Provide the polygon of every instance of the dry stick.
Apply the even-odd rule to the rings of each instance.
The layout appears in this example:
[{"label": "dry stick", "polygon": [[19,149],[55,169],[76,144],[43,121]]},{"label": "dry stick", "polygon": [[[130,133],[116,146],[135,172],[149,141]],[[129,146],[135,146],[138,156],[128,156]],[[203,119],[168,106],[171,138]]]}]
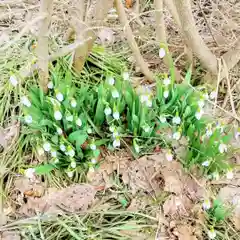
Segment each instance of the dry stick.
[{"label": "dry stick", "polygon": [[147,64],[144,60],[141,54],[137,44],[134,37],[131,27],[129,25],[128,21],[123,4],[121,0],[115,0],[115,4],[119,18],[120,21],[123,27],[123,29],[125,33],[130,47],[135,57],[136,62],[139,66],[142,72],[147,78],[149,82],[154,82],[154,78],[153,74],[149,69]]},{"label": "dry stick", "polygon": [[[182,32],[182,27],[179,15],[177,11],[176,7],[173,2],[173,0],[164,0],[164,3],[172,16],[180,31]],[[185,53],[190,64],[192,64],[193,60],[193,56],[191,48],[190,50],[185,44],[184,49],[184,55]],[[185,42],[185,37],[184,40]]]},{"label": "dry stick", "polygon": [[220,59],[218,59],[218,71],[217,80],[216,95],[214,103],[213,115],[215,115],[215,114],[217,103],[219,88],[220,81],[222,68],[221,63],[222,63]]},{"label": "dry stick", "polygon": [[196,27],[195,21],[192,12],[191,5],[191,1],[189,0],[174,0],[175,5],[178,12],[179,16],[181,22],[182,30],[187,40],[189,45],[192,49],[203,65],[206,69],[216,76],[218,71],[217,64],[217,59],[215,55],[210,51],[201,37]]},{"label": "dry stick", "polygon": [[74,59],[74,65],[75,69],[77,72],[81,72],[85,63],[86,60],[92,48],[97,37],[96,33],[94,31],[90,30],[86,30],[88,25],[93,24],[95,24],[95,26],[99,26],[103,21],[105,17],[106,17],[109,10],[113,5],[113,0],[93,0],[86,14],[85,20],[87,24],[81,24],[75,28],[77,39],[77,40],[81,40],[90,38],[92,39],[88,41],[83,45],[81,45],[77,50],[76,48]]},{"label": "dry stick", "polygon": [[[165,29],[165,25],[163,9],[163,0],[156,0],[154,1],[155,7],[155,11],[156,29],[156,37],[158,42],[162,43],[166,46],[167,46],[166,33]],[[169,54],[165,56],[164,56],[163,60],[165,65],[169,68],[173,67],[172,66]],[[177,83],[178,81],[179,83],[181,79],[181,75],[179,71],[174,67],[174,70]]]},{"label": "dry stick", "polygon": [[231,91],[231,86],[229,78],[228,69],[225,61],[224,60],[223,58],[223,63],[226,76],[227,81],[228,91],[230,98],[230,102],[232,110],[234,115],[237,115],[235,110],[234,103]]},{"label": "dry stick", "polygon": [[39,69],[39,73],[40,87],[44,90],[42,91],[47,92],[48,88],[47,87],[49,75],[48,66],[48,54],[49,56],[48,49],[48,40],[49,28],[51,20],[51,16],[53,3],[53,0],[41,0],[40,7],[40,14],[43,15],[47,15],[42,22],[39,31],[37,48],[36,49],[37,59],[38,57],[37,62]]},{"label": "dry stick", "polygon": [[15,43],[29,30],[31,26],[42,20],[46,18],[46,14],[42,14],[42,15],[35,18],[30,22],[28,24],[27,22],[25,26],[21,31],[12,41],[8,42],[9,43],[4,46],[5,47],[0,48],[0,52],[3,51],[3,52],[13,45]]}]

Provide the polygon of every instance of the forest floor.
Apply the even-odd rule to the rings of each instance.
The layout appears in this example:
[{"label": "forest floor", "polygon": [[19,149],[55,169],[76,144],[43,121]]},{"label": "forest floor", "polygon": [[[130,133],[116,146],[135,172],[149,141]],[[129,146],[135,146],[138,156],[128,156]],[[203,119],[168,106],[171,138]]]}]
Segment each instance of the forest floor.
[{"label": "forest floor", "polygon": [[[216,233],[215,240],[240,240],[240,156],[238,150],[226,160],[234,166],[232,180],[220,175],[219,179],[209,180],[193,168],[187,170],[177,158],[169,162],[164,151],[157,143],[151,151],[136,158],[129,147],[123,147],[117,151],[110,151],[105,148],[100,149],[103,162],[95,171],[87,171],[70,178],[65,173],[57,172],[44,175],[33,180],[24,176],[23,171],[31,166],[35,166],[44,161],[31,148],[20,120],[22,112],[19,96],[31,87],[36,79],[30,77],[32,67],[36,60],[35,51],[36,38],[38,31],[38,20],[39,1],[32,1],[17,0],[13,1],[3,0],[0,4],[0,147],[0,239],[6,240],[31,239],[107,239],[206,240]],[[233,1],[202,0],[193,2],[194,16],[201,35],[213,52],[219,56],[233,46],[240,33],[240,3]],[[142,54],[152,70],[159,73],[168,72],[159,56],[159,44],[156,40],[154,30],[154,14],[151,1],[146,0],[141,4],[140,15],[134,5],[126,9]],[[127,63],[134,87],[148,83],[136,65],[121,28],[115,15],[111,12],[111,16],[99,33],[96,45],[101,47],[118,58],[119,54]],[[218,108],[213,110],[215,119],[238,128],[238,121],[232,117],[231,100],[239,117],[240,115],[239,84],[240,64],[230,71],[228,79],[219,83]],[[72,1],[55,1],[51,27],[50,54],[57,54],[60,48],[68,44],[66,36],[69,26],[69,14],[73,5]],[[183,40],[170,14],[165,10],[166,27],[168,34],[169,50],[172,54],[175,66],[185,75],[189,67],[186,63]],[[195,86],[207,86],[211,90],[215,88],[211,83],[204,83],[202,79],[206,72],[195,59],[191,83]],[[12,86],[9,82],[10,77],[18,72],[25,76],[20,85]],[[85,75],[88,82],[91,77],[91,70]],[[233,140],[239,151],[239,139]],[[205,206],[211,204],[211,211],[205,211]],[[227,87],[230,82],[231,92],[230,98]],[[181,144],[174,149],[181,151]]]}]

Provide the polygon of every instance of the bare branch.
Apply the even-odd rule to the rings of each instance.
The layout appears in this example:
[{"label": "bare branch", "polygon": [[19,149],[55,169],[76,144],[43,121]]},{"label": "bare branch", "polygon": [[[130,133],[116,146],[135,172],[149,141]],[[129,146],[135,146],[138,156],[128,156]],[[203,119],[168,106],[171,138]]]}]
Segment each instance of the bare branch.
[{"label": "bare branch", "polygon": [[[87,10],[85,17],[85,22],[81,21],[80,22],[78,17],[73,18],[75,27],[76,36],[76,40],[79,41],[85,41],[85,39],[89,39],[89,40],[85,42],[85,44],[76,49],[74,57],[74,65],[75,69],[77,72],[81,72],[85,63],[87,57],[90,52],[97,37],[96,33],[91,29],[87,27],[94,25],[96,27],[101,25],[109,10],[113,5],[113,0],[93,0],[91,4]],[[81,14],[81,19],[84,19],[83,15],[83,11]]]},{"label": "bare branch", "polygon": [[173,0],[164,0],[164,4],[166,5],[174,20],[177,25],[178,25],[179,29],[182,29],[181,23],[176,7],[173,2]]},{"label": "bare branch", "polygon": [[175,5],[179,15],[182,27],[182,30],[187,40],[188,44],[206,69],[216,76],[217,74],[218,69],[217,60],[216,56],[210,51],[201,37],[196,27],[195,21],[192,13],[191,4],[190,0],[174,0]]},{"label": "bare branch", "polygon": [[153,82],[154,80],[153,74],[149,69],[147,64],[144,60],[141,54],[137,44],[134,37],[131,27],[129,25],[128,21],[123,4],[121,0],[115,0],[115,4],[119,18],[120,21],[123,27],[130,47],[135,57],[135,59],[140,68],[142,72],[147,78],[150,82]]},{"label": "bare branch", "polygon": [[36,51],[38,59],[40,85],[45,92],[47,92],[48,88],[47,87],[49,75],[48,66],[48,54],[49,56],[48,47],[48,41],[49,27],[51,19],[52,7],[53,0],[41,0],[40,10],[40,14],[42,15],[46,15],[46,16],[42,21],[39,31],[37,48]]}]

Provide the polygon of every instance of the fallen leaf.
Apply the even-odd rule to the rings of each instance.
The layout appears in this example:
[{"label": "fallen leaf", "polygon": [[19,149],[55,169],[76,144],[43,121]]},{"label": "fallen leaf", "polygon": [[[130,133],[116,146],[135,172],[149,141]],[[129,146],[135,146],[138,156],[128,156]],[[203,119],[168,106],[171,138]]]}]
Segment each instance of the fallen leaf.
[{"label": "fallen leaf", "polygon": [[180,216],[189,216],[192,208],[194,206],[192,202],[185,196],[176,196],[172,195],[166,200],[163,206],[164,215],[167,216],[179,215]]},{"label": "fallen leaf", "polygon": [[93,203],[96,192],[95,188],[93,186],[86,184],[75,184],[57,191],[54,190],[40,198],[35,198],[31,197],[27,198],[27,203],[22,205],[19,212],[27,216],[33,216],[37,213],[56,214],[61,214],[65,212],[72,212],[86,211],[91,204]]},{"label": "fallen leaf", "polygon": [[133,0],[126,0],[126,7],[129,8],[127,9],[132,8],[133,2]]},{"label": "fallen leaf", "polygon": [[5,231],[3,232],[2,232],[1,236],[1,240],[21,240],[20,233],[16,231]]},{"label": "fallen leaf", "polygon": [[112,29],[108,28],[103,28],[99,31],[98,36],[102,44],[106,43],[110,44],[114,42],[114,31],[113,33]]},{"label": "fallen leaf", "polygon": [[9,146],[11,146],[13,142],[15,142],[17,139],[19,135],[20,124],[19,122],[15,122],[17,123],[11,125],[4,129],[2,128],[0,128],[0,145],[5,149]]},{"label": "fallen leaf", "polygon": [[181,225],[177,227],[178,233],[179,233],[178,235],[178,239],[181,240],[197,240],[196,236],[193,235],[194,230],[193,227],[189,226],[187,224],[185,225]]}]

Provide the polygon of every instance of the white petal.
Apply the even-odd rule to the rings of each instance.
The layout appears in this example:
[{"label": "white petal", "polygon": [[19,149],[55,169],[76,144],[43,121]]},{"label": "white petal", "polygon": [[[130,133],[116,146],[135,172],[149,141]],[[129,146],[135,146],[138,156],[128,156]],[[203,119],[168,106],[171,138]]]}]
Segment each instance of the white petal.
[{"label": "white petal", "polygon": [[179,116],[175,116],[172,121],[173,121],[173,124],[175,124],[179,125],[181,122],[181,120]]},{"label": "white petal", "polygon": [[228,171],[226,174],[226,178],[230,180],[233,179],[234,176],[233,171]]},{"label": "white petal", "polygon": [[62,135],[63,132],[61,128],[57,128],[57,133],[60,135]]},{"label": "white petal", "polygon": [[172,161],[173,160],[173,156],[171,152],[167,152],[165,156],[167,160],[168,161]]},{"label": "white petal", "polygon": [[202,166],[208,167],[210,163],[209,161],[204,161],[202,164]]},{"label": "white petal", "polygon": [[68,115],[66,118],[67,121],[72,122],[73,120],[73,116],[72,115]]},{"label": "white petal", "polygon": [[31,102],[29,100],[26,96],[23,96],[21,99],[22,104],[25,106],[30,107],[31,106]]},{"label": "white petal", "polygon": [[57,152],[56,151],[52,151],[51,154],[51,156],[55,158],[56,156],[57,158]]},{"label": "white petal", "polygon": [[25,170],[25,175],[26,177],[31,179],[35,178],[35,169],[34,168],[30,168]]},{"label": "white petal", "polygon": [[166,117],[164,116],[160,116],[160,118],[159,118],[161,123],[165,123],[166,121]]},{"label": "white petal", "polygon": [[50,89],[53,89],[54,87],[53,83],[54,82],[50,81],[47,86],[49,90]]},{"label": "white petal", "polygon": [[74,170],[76,167],[76,161],[72,161],[70,165]]},{"label": "white petal", "polygon": [[108,77],[107,80],[108,84],[110,85],[114,85],[115,81],[116,80],[112,77]]},{"label": "white petal", "polygon": [[169,94],[169,91],[167,90],[165,90],[163,94],[164,96],[164,98],[168,98]]},{"label": "white petal", "polygon": [[119,139],[115,139],[113,142],[113,146],[114,148],[119,147],[120,147],[120,140]]},{"label": "white petal", "polygon": [[120,96],[118,91],[117,90],[113,90],[112,93],[112,97],[115,98],[119,98]]},{"label": "white petal", "polygon": [[92,158],[91,161],[92,164],[96,164],[97,162],[98,161],[94,158]]},{"label": "white petal", "polygon": [[166,53],[165,49],[164,48],[160,48],[159,53],[159,57],[161,58],[165,57]]},{"label": "white petal", "polygon": [[57,120],[61,120],[62,119],[62,115],[60,111],[55,111],[54,114],[54,118]]},{"label": "white petal", "polygon": [[90,144],[90,149],[94,151],[95,149],[96,151],[96,145],[94,144]]},{"label": "white petal", "polygon": [[212,91],[210,94],[210,99],[213,100],[217,97],[217,92],[216,91]]},{"label": "white petal", "polygon": [[71,101],[71,105],[74,109],[77,105],[77,103],[75,99],[72,99]]},{"label": "white petal", "polygon": [[163,81],[163,84],[166,86],[170,85],[171,82],[169,78],[165,78]]},{"label": "white petal", "polygon": [[77,126],[81,127],[82,125],[82,121],[79,117],[76,121]]},{"label": "white petal", "polygon": [[113,118],[117,120],[119,120],[120,116],[119,112],[114,112],[113,114]]},{"label": "white petal", "polygon": [[32,122],[32,116],[28,115],[26,116],[25,117],[25,121],[27,124],[31,124]]},{"label": "white petal", "polygon": [[122,76],[124,81],[128,81],[130,78],[129,73],[127,72],[123,72]]},{"label": "white petal", "polygon": [[204,210],[209,210],[211,207],[211,202],[207,199],[203,202],[202,206]]},{"label": "white petal", "polygon": [[66,150],[66,146],[64,144],[60,144],[60,147],[59,147],[61,151],[65,152]]},{"label": "white petal", "polygon": [[43,144],[43,149],[47,152],[49,152],[51,150],[51,146],[50,143],[46,142]]},{"label": "white petal", "polygon": [[108,107],[104,109],[104,112],[106,116],[109,116],[112,112],[111,108],[109,107]]},{"label": "white petal", "polygon": [[69,178],[72,178],[74,173],[73,171],[68,171],[67,174]]},{"label": "white petal", "polygon": [[10,76],[9,80],[11,84],[15,87],[17,86],[18,82],[17,78],[15,78],[17,77],[13,75],[11,76]]},{"label": "white petal", "polygon": [[56,97],[59,102],[62,102],[64,98],[62,93],[58,93],[57,92]]}]

